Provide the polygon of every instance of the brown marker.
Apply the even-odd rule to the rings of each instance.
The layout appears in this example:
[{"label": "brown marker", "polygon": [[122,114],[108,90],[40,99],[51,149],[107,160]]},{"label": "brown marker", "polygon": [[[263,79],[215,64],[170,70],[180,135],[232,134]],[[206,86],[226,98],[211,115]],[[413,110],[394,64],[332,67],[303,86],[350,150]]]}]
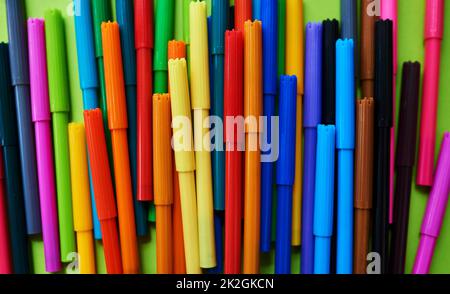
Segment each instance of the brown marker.
[{"label": "brown marker", "polygon": [[372,16],[368,14],[368,7],[374,0],[361,0],[361,46],[360,50],[361,58],[361,64],[360,75],[361,83],[362,97],[374,97],[374,59],[375,50],[374,46],[375,22],[378,18],[376,15]]}]

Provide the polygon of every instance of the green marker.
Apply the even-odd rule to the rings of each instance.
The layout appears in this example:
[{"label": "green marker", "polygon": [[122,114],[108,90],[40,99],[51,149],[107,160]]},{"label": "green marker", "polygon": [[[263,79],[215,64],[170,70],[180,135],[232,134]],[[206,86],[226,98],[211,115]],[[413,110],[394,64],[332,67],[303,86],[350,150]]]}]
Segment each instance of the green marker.
[{"label": "green marker", "polygon": [[175,19],[174,38],[175,40],[180,41],[184,40],[184,0],[179,0],[175,1]]},{"label": "green marker", "polygon": [[46,37],[46,47],[48,59],[48,76],[49,86],[50,108],[52,114],[53,134],[56,180],[57,198],[59,225],[61,260],[64,262],[69,262],[71,253],[76,251],[72,209],[70,170],[68,135],[68,127],[70,111],[70,100],[68,74],[64,25],[61,14],[58,10],[50,10],[45,13]]},{"label": "green marker", "polygon": [[97,61],[98,71],[100,86],[100,94],[99,105],[102,110],[103,119],[104,123],[106,140],[111,170],[113,174],[113,160],[112,156],[111,135],[109,131],[107,115],[107,104],[106,91],[104,69],[103,49],[102,42],[102,38],[101,25],[103,22],[112,21],[111,4],[109,0],[92,0],[92,9],[94,30],[95,40],[95,49]]},{"label": "green marker", "polygon": [[166,0],[164,1],[158,1],[155,12],[155,30],[153,72],[154,70],[154,93],[168,93],[168,42],[173,39],[174,33],[174,15],[175,9],[174,0]]},{"label": "green marker", "polygon": [[186,45],[186,58],[188,69],[188,77],[190,70],[189,72],[190,46],[190,39],[189,20],[189,11],[190,3],[194,1],[192,0],[182,0],[184,3],[183,19],[183,23],[184,33],[183,40]]}]

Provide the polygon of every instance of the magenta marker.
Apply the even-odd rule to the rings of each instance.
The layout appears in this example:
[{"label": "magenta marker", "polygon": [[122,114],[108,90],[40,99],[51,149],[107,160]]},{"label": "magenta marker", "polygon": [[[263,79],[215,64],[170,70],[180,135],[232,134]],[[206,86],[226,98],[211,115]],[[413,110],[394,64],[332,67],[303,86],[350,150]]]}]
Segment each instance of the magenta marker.
[{"label": "magenta marker", "polygon": [[427,208],[422,222],[421,231],[421,236],[418,250],[416,256],[413,270],[413,274],[428,274],[430,267],[437,239],[440,233],[447,205],[449,193],[450,193],[450,133],[445,133],[441,146],[441,149],[434,177],[434,181],[427,205]]},{"label": "magenta marker", "polygon": [[32,120],[34,124],[35,131],[36,151],[40,199],[41,216],[46,272],[57,272],[61,270],[60,249],[56,195],[55,188],[55,177],[53,157],[53,152],[51,128],[51,119],[49,98],[45,40],[44,21],[40,19],[28,19],[28,33],[31,95]]}]

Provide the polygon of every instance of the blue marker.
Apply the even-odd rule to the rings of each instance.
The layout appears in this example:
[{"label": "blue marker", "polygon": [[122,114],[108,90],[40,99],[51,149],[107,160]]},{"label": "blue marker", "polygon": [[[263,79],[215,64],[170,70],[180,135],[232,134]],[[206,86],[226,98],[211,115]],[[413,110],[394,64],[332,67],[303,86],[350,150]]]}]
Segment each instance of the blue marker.
[{"label": "blue marker", "polygon": [[116,0],[116,15],[120,30],[121,42],[124,70],[124,77],[126,90],[128,121],[128,135],[131,169],[133,196],[135,212],[136,232],[138,236],[144,236],[148,235],[149,229],[147,220],[148,212],[146,203],[137,201],[136,193],[137,189],[137,99],[136,84],[137,86],[136,75],[136,60],[134,32],[134,11],[133,2],[128,0]]},{"label": "blue marker", "polygon": [[[341,0],[340,8],[341,14],[341,39],[350,39],[354,40],[354,43],[357,44],[358,30],[357,25],[358,21],[357,14],[357,0]],[[358,67],[357,62],[358,54],[357,50],[359,46],[354,46],[354,65],[355,69],[359,68]],[[355,76],[358,73],[356,69],[354,72]]]},{"label": "blue marker", "polygon": [[[264,95],[263,100],[263,115],[267,120],[267,124],[263,134],[264,142],[270,143],[270,139],[272,134],[271,118],[275,116],[275,101],[277,93],[278,71],[278,53],[277,49],[278,43],[278,19],[277,0],[261,0],[262,8],[261,14],[263,38],[263,77],[264,85],[263,91]],[[262,155],[268,157],[271,155],[270,161],[262,161],[261,168],[261,251],[265,253],[269,252],[271,243],[272,209],[273,175],[273,162],[277,158],[272,158],[278,154],[274,150],[268,150],[263,146]]]},{"label": "blue marker", "polygon": [[[99,86],[96,62],[94,42],[93,27],[91,9],[91,4],[89,0],[74,0],[75,20],[76,45],[77,47],[78,63],[80,86],[83,93],[83,101],[84,109],[87,110],[95,109],[99,107],[97,94]],[[92,204],[94,231],[94,236],[96,240],[101,240],[101,236],[100,223],[98,218],[90,168],[89,170],[90,188]]]},{"label": "blue marker", "polygon": [[334,193],[335,151],[335,125],[319,125],[318,128],[316,170],[315,195],[314,216],[314,240],[315,244],[314,261],[314,274],[330,274],[330,268],[331,241],[333,230]]},{"label": "blue marker", "polygon": [[252,0],[252,8],[253,20],[261,20],[261,8],[263,7],[261,1],[263,0]]},{"label": "blue marker", "polygon": [[277,169],[276,181],[277,187],[277,215],[275,263],[275,274],[290,274],[291,270],[291,250],[292,228],[292,198],[295,170],[296,121],[297,97],[297,78],[294,76],[281,76],[280,85],[279,110],[280,116],[280,140],[279,138],[280,145],[279,156],[276,167]]},{"label": "blue marker", "polygon": [[350,38],[345,40],[338,40],[336,44],[336,148],[338,152],[338,181],[337,226],[337,251],[336,270],[338,274],[351,274],[353,265],[353,188],[355,133],[355,90],[354,67],[354,43]]}]

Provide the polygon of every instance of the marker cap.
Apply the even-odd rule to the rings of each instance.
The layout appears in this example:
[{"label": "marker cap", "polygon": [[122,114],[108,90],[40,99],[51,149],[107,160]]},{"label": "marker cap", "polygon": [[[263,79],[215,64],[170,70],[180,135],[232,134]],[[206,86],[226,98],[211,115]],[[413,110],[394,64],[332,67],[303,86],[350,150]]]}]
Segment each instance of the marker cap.
[{"label": "marker cap", "polygon": [[112,19],[111,14],[111,4],[109,0],[92,0],[93,27],[94,28],[95,42],[96,57],[103,57],[104,51],[103,53],[102,38],[102,31],[101,26],[103,22],[109,21]]},{"label": "marker cap", "polygon": [[97,71],[97,64],[95,57],[94,37],[92,27],[91,4],[89,0],[78,0],[74,2],[74,8],[77,13],[74,15],[75,22],[76,40],[78,59],[78,64],[80,83],[82,89],[99,88],[99,83]]},{"label": "marker cap", "polygon": [[212,46],[211,50],[211,54],[214,55],[224,54],[225,46],[225,42],[224,35],[227,28],[229,8],[229,1],[219,0],[212,0],[212,13],[211,17],[212,21],[212,38],[211,42]]},{"label": "marker cap", "polygon": [[278,160],[276,164],[277,173],[276,174],[276,183],[279,185],[294,185],[295,167],[295,157],[296,135],[296,126],[297,94],[297,80],[296,76],[280,76],[280,93],[279,102],[280,124],[280,151]]},{"label": "marker cap", "polygon": [[50,100],[50,112],[70,112],[70,102],[69,83],[67,75],[68,71],[66,53],[66,46],[64,29],[64,25],[61,14],[58,10],[48,10],[45,14],[45,28],[47,53],[48,61],[47,59]]},{"label": "marker cap", "polygon": [[434,182],[429,198],[426,211],[422,222],[421,233],[429,236],[438,237],[440,233],[447,205],[447,202],[450,191],[450,133],[446,132],[444,135],[441,145],[441,149],[435,173]]},{"label": "marker cap", "polygon": [[278,19],[277,0],[261,0],[261,12],[263,41],[263,55],[264,63],[263,61],[264,94],[270,94],[275,95],[277,94],[278,78]]},{"label": "marker cap", "polygon": [[335,186],[334,182],[335,160],[335,125],[318,125],[317,136],[317,154],[316,169],[315,198],[315,207],[320,208],[314,210],[314,236],[331,237],[333,233],[334,207],[334,190]]},{"label": "marker cap", "polygon": [[153,97],[153,126],[154,130],[153,134],[154,138],[153,139],[154,144],[153,148],[154,168],[154,199],[155,205],[169,205],[173,204],[173,172],[171,138],[171,104],[169,94],[155,94]]},{"label": "marker cap", "polygon": [[41,121],[47,121],[51,119],[48,91],[47,63],[45,43],[45,35],[44,20],[40,19],[28,19],[28,31],[30,67],[30,83],[31,97],[32,119],[34,122]]},{"label": "marker cap", "polygon": [[426,3],[425,31],[425,39],[442,39],[444,30],[444,6],[445,0],[427,0]]},{"label": "marker cap", "polygon": [[25,8],[23,0],[7,0],[6,4],[9,44],[10,50],[9,50],[11,66],[11,77],[13,86],[22,85],[28,85],[30,82],[29,68],[28,63],[29,61],[27,47],[28,49],[27,40],[27,29],[25,21]]},{"label": "marker cap", "polygon": [[355,89],[354,66],[354,42],[350,39],[339,39],[336,44],[336,149],[354,149],[355,145]]},{"label": "marker cap", "polygon": [[[234,30],[230,31],[226,31],[225,36],[224,84],[224,118],[231,117],[243,116],[244,110],[244,103],[243,99],[244,89],[244,45],[243,34],[241,31]],[[237,136],[236,131],[234,138],[228,131],[225,127],[224,132],[225,143],[235,143],[237,140]]]},{"label": "marker cap", "polygon": [[154,18],[153,1],[151,0],[134,0],[135,30],[135,45],[136,49],[149,48],[154,48],[154,32],[153,28],[154,24],[153,22]]},{"label": "marker cap", "polygon": [[105,77],[107,96],[108,121],[110,130],[120,129],[124,129],[128,128],[127,113],[127,108],[125,94],[124,80],[122,64],[122,59],[119,27],[116,22],[102,23],[102,32],[104,47],[104,57]]},{"label": "marker cap", "polygon": [[186,58],[186,45],[183,41],[171,40],[168,44],[168,59]]},{"label": "marker cap", "polygon": [[[135,50],[134,21],[134,17],[132,8],[133,4],[129,4],[129,0],[117,0],[116,3],[117,21],[119,25],[121,40],[122,49],[122,53],[124,72],[125,85],[130,86],[136,86],[137,82],[136,67],[136,55]],[[129,99],[132,97],[126,97]]]},{"label": "marker cap", "polygon": [[321,123],[321,114],[322,108],[321,104],[322,94],[322,23],[308,23],[306,26],[306,41],[305,64],[305,91],[303,111],[304,116],[303,126],[307,128],[310,127],[317,127],[317,125]]},{"label": "marker cap", "polygon": [[190,73],[192,109],[210,109],[210,94],[209,71],[209,62],[208,39],[207,25],[206,6],[206,2],[191,2],[190,7]]},{"label": "marker cap", "polygon": [[102,113],[100,109],[93,110],[88,110],[84,111],[84,115],[86,130],[86,138],[89,154],[89,159],[90,163],[92,180],[98,215],[100,221],[110,219],[116,217],[117,213],[112,182],[110,171],[103,124]]},{"label": "marker cap", "polygon": [[[172,120],[175,124],[173,128],[174,138],[173,146],[174,144],[176,167],[178,172],[191,172],[195,170],[195,161],[194,154],[191,112],[188,81],[186,63],[186,59],[173,59],[168,61],[169,69],[171,106],[172,114]],[[189,123],[187,138],[189,142],[181,142],[175,138],[176,134],[180,127],[176,124],[178,119],[179,119],[186,123]]]},{"label": "marker cap", "polygon": [[8,44],[0,43],[0,114],[0,144],[4,146],[13,145],[17,145],[17,131],[15,113],[15,106],[13,98],[13,94],[11,82],[9,58],[8,54]]},{"label": "marker cap", "polygon": [[404,131],[398,132],[398,139],[396,161],[397,166],[411,167],[414,166],[415,158],[416,138],[418,118],[418,114],[419,92],[420,84],[421,66],[419,62],[407,62],[403,64],[402,87],[399,122],[398,129]]}]

